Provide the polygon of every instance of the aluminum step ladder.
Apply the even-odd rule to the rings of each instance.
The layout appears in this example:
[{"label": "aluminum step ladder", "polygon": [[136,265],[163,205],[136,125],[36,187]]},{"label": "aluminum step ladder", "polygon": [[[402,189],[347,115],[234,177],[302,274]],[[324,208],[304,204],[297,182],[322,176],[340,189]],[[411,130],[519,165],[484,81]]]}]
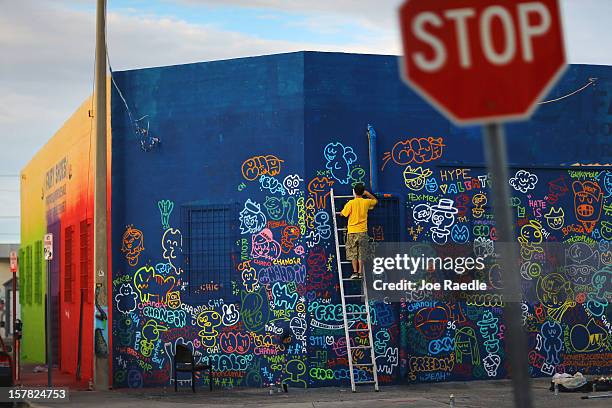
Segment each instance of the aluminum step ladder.
[{"label": "aluminum step ladder", "polygon": [[[340,244],[339,239],[339,231],[347,231],[347,228],[338,228],[338,222],[337,218],[340,213],[337,209],[336,204],[336,200],[345,200],[355,198],[352,196],[336,196],[333,189],[330,190],[331,206],[334,232],[337,266],[342,307],[346,342],[352,392],[356,392],[356,386],[363,385],[373,384],[375,391],[379,391],[376,360],[374,352],[370,309],[364,272],[361,281],[361,293],[345,295],[345,281],[349,284],[357,285],[358,280],[352,280],[348,278],[352,272],[351,261],[346,260],[345,256],[341,256],[341,251],[346,255],[346,248],[345,244]],[[373,380],[367,381],[356,381],[354,369],[366,368],[371,366]],[[371,363],[362,364],[357,361],[357,363],[353,362],[353,350],[358,349],[363,350],[370,353]],[[365,312],[347,312],[347,299],[351,299],[362,300],[365,307]],[[351,333],[362,333],[368,331],[368,345],[353,345],[352,340]],[[366,321],[367,327],[364,329],[352,329],[352,324],[357,323],[364,314],[366,315]],[[343,266],[348,264],[349,273],[343,273]],[[340,250],[345,247],[344,251]]]}]

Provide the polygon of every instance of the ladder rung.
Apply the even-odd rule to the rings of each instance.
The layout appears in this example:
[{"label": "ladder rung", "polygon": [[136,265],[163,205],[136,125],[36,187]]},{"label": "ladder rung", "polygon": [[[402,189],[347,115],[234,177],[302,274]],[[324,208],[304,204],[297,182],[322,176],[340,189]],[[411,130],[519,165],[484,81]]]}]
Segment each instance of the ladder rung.
[{"label": "ladder rung", "polygon": [[339,228],[336,230],[341,231],[347,231],[347,228]]},{"label": "ladder rung", "polygon": [[339,244],[338,247],[345,247],[347,246],[343,244]]},{"label": "ladder rung", "polygon": [[363,297],[366,295],[362,294],[358,294],[360,295],[346,295],[343,297],[348,298],[356,298]]},{"label": "ladder rung", "polygon": [[356,315],[367,314],[367,312],[363,311],[365,312],[346,312],[347,315]]},{"label": "ladder rung", "polygon": [[344,281],[350,281],[361,282],[361,279],[356,279],[346,278],[341,279]]},{"label": "ladder rung", "polygon": [[369,331],[369,327],[365,328],[355,329],[348,329],[348,332],[360,332]]},{"label": "ladder rung", "polygon": [[369,366],[373,366],[373,364],[371,363],[365,363],[359,364],[353,363],[353,366],[365,366],[363,367]]},{"label": "ladder rung", "polygon": [[340,215],[342,213],[340,212],[335,212],[336,215]]},{"label": "ladder rung", "polygon": [[373,348],[369,345],[365,346],[352,346],[349,348],[354,349],[369,349]]},{"label": "ladder rung", "polygon": [[334,198],[354,198],[354,196],[350,195],[346,195],[342,196],[334,196]]},{"label": "ladder rung", "polygon": [[352,261],[341,261],[341,264],[352,264]]},{"label": "ladder rung", "polygon": [[368,381],[355,382],[355,385],[368,384],[376,384],[376,382],[372,380]]}]

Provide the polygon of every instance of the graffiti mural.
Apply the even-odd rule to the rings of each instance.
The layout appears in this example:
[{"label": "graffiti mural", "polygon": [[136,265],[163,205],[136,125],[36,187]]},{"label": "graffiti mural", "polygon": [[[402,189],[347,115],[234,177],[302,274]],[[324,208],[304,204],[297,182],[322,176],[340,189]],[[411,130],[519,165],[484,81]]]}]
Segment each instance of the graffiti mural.
[{"label": "graffiti mural", "polygon": [[[239,162],[227,176],[240,199],[229,221],[237,229],[237,239],[225,256],[224,271],[229,277],[228,287],[204,280],[203,289],[220,295],[203,298],[189,290],[191,260],[186,250],[188,225],[180,217],[180,201],[165,193],[166,199],[149,203],[145,212],[155,219],[155,228],[126,228],[120,243],[122,257],[113,274],[113,371],[114,387],[166,386],[173,381],[171,363],[177,343],[191,348],[197,361],[214,365],[214,387],[228,388],[239,386],[264,387],[283,383],[299,388],[349,384],[348,360],[339,291],[329,195],[331,187],[348,196],[354,183],[367,180],[368,163],[357,146],[329,139],[315,149],[319,157],[304,170],[276,151]],[[524,295],[522,322],[529,339],[530,372],[534,377],[566,372],[603,373],[610,370],[612,330],[609,305],[612,298],[612,194],[610,171],[515,169],[506,183],[513,189],[511,205],[516,215],[516,242],[520,250],[520,273]],[[509,375],[502,307],[503,295],[460,295],[455,301],[431,300],[415,291],[401,303],[372,302],[371,306],[377,375],[381,384],[503,378]],[[397,141],[390,151],[381,156],[386,184],[393,187],[405,212],[402,239],[420,243],[418,250],[425,254],[452,244],[461,244],[492,261],[478,278],[494,288],[502,288],[499,265],[494,260],[497,237],[490,193],[492,180],[482,168],[436,166],[446,148],[442,137],[416,138]],[[364,305],[348,304],[348,310],[358,316],[349,323],[357,332],[350,346],[366,346]],[[376,222],[369,227],[372,242],[382,242],[392,235],[389,226]],[[220,231],[201,229],[201,240],[220,239]],[[358,380],[369,381],[373,371],[367,367],[354,371]],[[368,361],[367,350],[355,348],[354,362]],[[549,244],[563,244],[563,250],[552,254]],[[191,379],[179,377],[177,385],[189,387]],[[196,379],[199,385],[207,385],[207,375]],[[134,225],[150,225],[145,220],[133,219]]]}]

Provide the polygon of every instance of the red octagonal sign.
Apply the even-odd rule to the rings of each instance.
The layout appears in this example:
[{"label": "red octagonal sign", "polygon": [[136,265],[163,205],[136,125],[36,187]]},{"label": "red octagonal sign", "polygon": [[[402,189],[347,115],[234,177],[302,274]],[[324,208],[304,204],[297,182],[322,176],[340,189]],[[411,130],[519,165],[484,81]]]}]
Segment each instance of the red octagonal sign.
[{"label": "red octagonal sign", "polygon": [[559,4],[557,0],[446,0],[442,1],[422,0],[408,0],[400,7],[400,17],[404,55],[402,69],[404,80],[455,123],[494,122],[527,119],[538,102],[556,81],[565,67],[565,57]]}]

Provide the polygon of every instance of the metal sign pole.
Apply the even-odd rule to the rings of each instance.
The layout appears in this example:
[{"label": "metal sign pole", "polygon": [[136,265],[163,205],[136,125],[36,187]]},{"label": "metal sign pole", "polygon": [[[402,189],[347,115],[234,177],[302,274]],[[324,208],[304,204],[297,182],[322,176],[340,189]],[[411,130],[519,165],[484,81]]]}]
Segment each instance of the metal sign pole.
[{"label": "metal sign pole", "polygon": [[506,336],[514,395],[515,406],[522,408],[532,408],[532,400],[528,367],[528,350],[526,337],[522,329],[521,312],[522,293],[521,289],[518,258],[519,254],[515,243],[514,220],[510,205],[510,189],[508,183],[508,166],[505,140],[502,125],[497,123],[483,125],[483,133],[486,161],[492,179],[491,188],[493,194],[495,223],[499,246],[495,250],[500,254],[500,262],[503,285],[504,307],[504,321],[508,328]]},{"label": "metal sign pole", "polygon": [[46,276],[47,284],[46,309],[46,334],[47,352],[48,382],[48,387],[52,387],[52,371],[53,367],[52,356],[52,347],[51,324],[51,276],[50,269],[51,260],[47,260]]},{"label": "metal sign pole", "polygon": [[16,300],[17,288],[17,282],[18,260],[16,252],[11,252],[10,256],[11,258],[12,286],[11,300],[12,304],[12,322],[10,325],[10,329],[7,333],[12,333],[13,341],[13,368],[12,366],[13,383],[16,383],[18,376],[18,371],[17,366],[18,362],[17,349],[17,336],[15,332],[15,325],[17,318],[17,304]]}]

